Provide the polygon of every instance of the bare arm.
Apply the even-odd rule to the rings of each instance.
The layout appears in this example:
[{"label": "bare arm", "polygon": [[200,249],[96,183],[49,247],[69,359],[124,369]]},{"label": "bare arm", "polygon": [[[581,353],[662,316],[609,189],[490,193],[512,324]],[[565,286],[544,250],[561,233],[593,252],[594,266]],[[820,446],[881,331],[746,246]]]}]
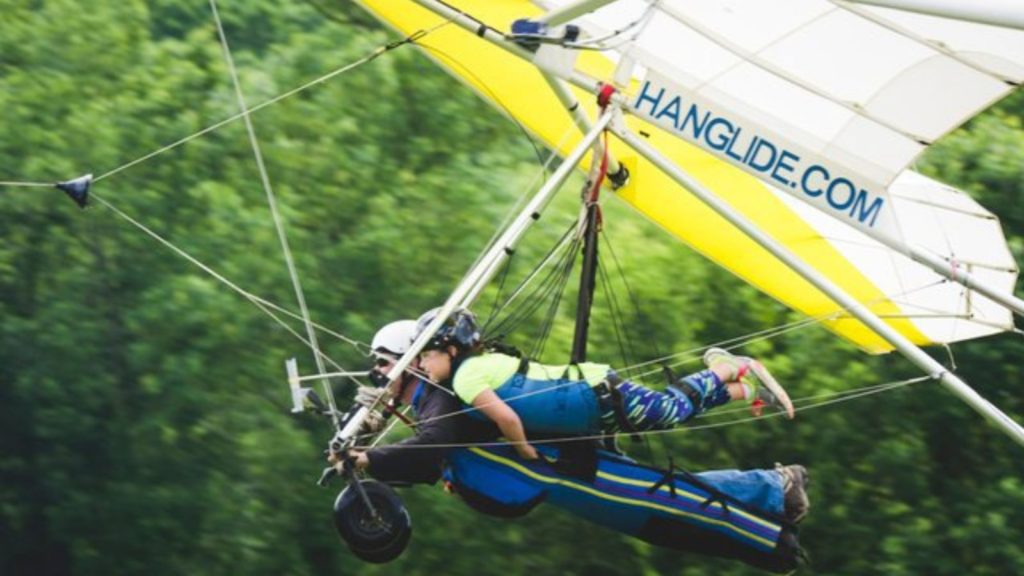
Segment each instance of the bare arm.
[{"label": "bare arm", "polygon": [[520,417],[492,390],[488,389],[478,394],[473,400],[473,406],[478,409],[496,424],[504,437],[510,441],[517,452],[523,459],[534,460],[538,458],[538,453],[527,441]]}]

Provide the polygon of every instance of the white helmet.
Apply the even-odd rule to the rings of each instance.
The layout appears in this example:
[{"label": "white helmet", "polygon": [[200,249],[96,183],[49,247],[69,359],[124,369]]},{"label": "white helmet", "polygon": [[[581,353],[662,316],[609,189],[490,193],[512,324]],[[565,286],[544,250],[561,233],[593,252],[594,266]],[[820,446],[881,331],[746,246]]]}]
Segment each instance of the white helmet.
[{"label": "white helmet", "polygon": [[399,320],[388,324],[379,329],[372,339],[371,352],[384,352],[398,356],[402,356],[410,347],[417,333],[417,322],[413,320]]}]

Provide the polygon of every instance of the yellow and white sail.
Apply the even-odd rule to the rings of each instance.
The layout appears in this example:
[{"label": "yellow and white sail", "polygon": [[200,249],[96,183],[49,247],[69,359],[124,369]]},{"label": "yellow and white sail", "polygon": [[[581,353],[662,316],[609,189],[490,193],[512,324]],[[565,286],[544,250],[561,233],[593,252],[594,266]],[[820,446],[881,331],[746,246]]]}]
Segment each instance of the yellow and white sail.
[{"label": "yellow and white sail", "polygon": [[[910,250],[932,254],[1010,294],[1018,272],[995,217],[961,192],[906,169],[929,144],[1011,91],[1024,77],[1024,31],[823,0],[768,2],[761,0],[620,0],[574,20],[586,38],[613,37],[605,51],[573,51],[559,46],[513,53],[453,24],[436,30],[420,42],[428,55],[515,118],[551,147],[569,151],[577,142],[560,142],[574,123],[537,65],[563,77],[619,84],[630,128],[748,219],[916,344],[950,342],[1010,329],[1014,320],[1005,308],[909,259]],[[613,141],[612,152],[629,166],[633,178],[620,196],[685,243],[787,305],[815,317],[838,311],[833,301],[628,147]],[[567,2],[529,2],[525,0],[454,0],[446,3],[489,26],[506,31],[516,19],[537,17]],[[379,19],[407,34],[442,24],[445,19],[409,0],[362,0]],[[831,329],[865,349],[881,353],[892,346],[856,319],[840,318],[828,323]],[[594,114],[594,95],[577,87],[574,95]],[[619,37],[614,31],[638,22]]]}]

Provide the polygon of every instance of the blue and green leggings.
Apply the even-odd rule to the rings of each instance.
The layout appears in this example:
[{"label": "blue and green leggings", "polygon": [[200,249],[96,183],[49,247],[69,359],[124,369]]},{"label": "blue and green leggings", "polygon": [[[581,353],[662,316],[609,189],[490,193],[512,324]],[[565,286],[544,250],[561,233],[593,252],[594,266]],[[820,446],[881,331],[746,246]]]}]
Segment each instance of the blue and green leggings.
[{"label": "blue and green leggings", "polygon": [[[601,405],[602,426],[606,432],[622,432],[667,429],[679,426],[694,416],[711,408],[727,403],[730,399],[727,388],[711,370],[704,370],[680,379],[696,393],[693,399],[676,386],[669,386],[663,393],[629,381],[622,381],[615,387],[618,393],[622,412],[621,416],[616,414],[616,405]],[[624,425],[628,425],[632,430],[623,430]],[[694,400],[699,397],[698,405],[694,406]],[[610,380],[617,380],[612,373]]]}]

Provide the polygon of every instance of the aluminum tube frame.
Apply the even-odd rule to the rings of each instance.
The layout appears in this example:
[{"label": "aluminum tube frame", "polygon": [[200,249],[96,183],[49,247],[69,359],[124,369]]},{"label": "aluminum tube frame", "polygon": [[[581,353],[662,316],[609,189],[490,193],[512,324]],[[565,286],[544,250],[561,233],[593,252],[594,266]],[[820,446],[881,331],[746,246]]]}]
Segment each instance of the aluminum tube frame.
[{"label": "aluminum tube frame", "polygon": [[720,215],[841,306],[847,311],[890,343],[904,356],[932,377],[938,380],[951,391],[1019,444],[1024,447],[1024,428],[980,395],[964,382],[874,314],[865,306],[853,298],[752,223],[696,180],[624,126],[613,126],[613,131],[627,144],[650,161]]},{"label": "aluminum tube frame", "polygon": [[[994,289],[966,274],[952,274],[949,263],[914,249],[904,243],[869,234],[870,237],[895,250],[908,256],[953,281],[975,290],[996,302],[1024,316],[1024,301]],[[532,61],[533,53],[510,41],[500,34],[488,29],[481,29],[478,21],[435,0],[413,0],[419,5],[443,17],[447,18],[464,29],[475,33],[484,39],[527,61]],[[567,80],[572,84],[587,91],[596,93],[602,83],[598,80],[574,70],[573,76]],[[624,113],[633,113],[633,106],[623,94],[615,93],[612,101],[620,105]],[[858,4],[882,4],[866,0],[857,0]],[[1024,12],[1024,8],[1018,8],[1017,12]],[[900,3],[894,0],[890,4]]]},{"label": "aluminum tube frame", "polygon": [[[449,297],[436,316],[416,339],[388,373],[388,381],[393,380],[402,374],[455,309],[473,303],[468,297],[478,295],[483,286],[493,277],[497,270],[513,251],[517,242],[531,225],[539,219],[544,208],[590,149],[599,136],[608,126],[613,116],[613,110],[603,114],[530,201],[479,261],[466,275]],[[335,437],[344,444],[355,437],[368,412],[365,407],[361,407]]]},{"label": "aluminum tube frame", "polygon": [[537,20],[551,26],[558,26],[566,23],[584,14],[597,10],[606,5],[613,3],[618,0],[578,0],[577,2],[552,10],[541,17]]},{"label": "aluminum tube frame", "polygon": [[[457,25],[525,60],[532,61],[532,53],[508,40],[501,34],[481,26],[480,22],[435,0],[413,0],[419,5],[451,21]],[[954,376],[942,377],[942,382],[989,420],[994,422],[1018,442],[1024,445],[1024,432],[1019,425],[975,392],[971,388]],[[897,341],[901,344],[896,348],[905,355],[911,355],[925,371],[937,377],[945,373],[945,369],[925,353],[896,332]],[[602,82],[575,70],[568,81],[579,88],[596,93]],[[676,173],[683,174],[686,181],[696,183],[674,165],[666,160],[659,153],[650,149],[658,158],[672,168],[661,167],[674,178]],[[623,112],[630,112],[632,107],[625,96],[620,93],[613,96],[613,104],[621,105]],[[704,188],[700,187],[705,195],[728,211],[732,209],[721,202]],[[879,334],[890,334],[895,333],[876,316],[873,323],[882,325],[883,329]],[[781,250],[786,250],[751,225],[751,229]],[[814,271],[790,254],[799,264],[797,271],[803,270],[816,275]],[[634,137],[630,140],[648,148],[646,143]],[[909,247],[899,247],[899,252],[908,253]],[[832,283],[825,280],[829,285],[838,290]],[[962,278],[950,278],[959,282]],[[853,300],[844,295],[846,301]]]},{"label": "aluminum tube frame", "polygon": [[[958,19],[999,26],[1024,29],[1024,8],[1018,0],[988,0],[972,2],[965,2],[961,0],[848,0],[855,3],[867,4],[940,17]],[[580,0],[575,3],[550,11],[538,20],[552,26],[557,26],[568,22],[582,15],[598,9],[616,0]]]},{"label": "aluminum tube frame", "polygon": [[[507,38],[502,34],[484,26],[481,22],[463,12],[454,9],[444,3],[433,0],[412,0],[413,2],[464,29],[524,60],[532,63],[534,53],[520,46]],[[569,80],[573,84],[596,95],[602,83],[596,79],[575,70]]]},{"label": "aluminum tube frame", "polygon": [[1024,5],[1018,0],[994,0],[974,1],[952,0],[847,0],[859,4],[866,4],[929,15],[953,19],[965,20],[977,23],[1020,29],[1024,30]]},{"label": "aluminum tube frame", "polygon": [[[533,212],[527,212],[531,206],[524,208],[524,214],[531,214],[531,218],[535,221],[540,218],[540,210],[550,199],[553,194],[565,181],[581,162],[588,149],[595,146],[601,133],[611,120],[613,113],[607,112],[586,134],[584,138],[566,158],[555,172],[542,187],[535,197],[546,196],[544,202]],[[481,258],[482,263],[491,254],[500,249],[492,263],[485,268],[478,281],[467,290],[456,307],[470,307],[506,259],[514,252],[515,244],[532,222],[524,220],[524,228],[508,243],[504,235],[497,240],[485,257]],[[511,231],[518,223],[514,221],[509,227]],[[447,315],[439,322],[438,327],[447,319]],[[436,330],[426,331],[432,335]],[[518,218],[525,218],[522,212]],[[551,191],[544,191],[551,186]],[[471,273],[465,277],[469,279]]]},{"label": "aluminum tube frame", "polygon": [[303,382],[328,379],[336,377],[369,377],[370,371],[362,370],[364,371],[344,371],[321,374],[317,374],[297,377],[297,382]]},{"label": "aluminum tube frame", "polygon": [[897,251],[906,251],[907,256],[919,263],[927,266],[937,273],[951,280],[977,292],[1020,315],[1024,315],[1024,301],[1010,294],[995,290],[978,280],[969,273],[954,267],[953,263],[944,259],[910,246],[886,242],[881,238],[875,238]]},{"label": "aluminum tube frame", "polygon": [[[591,129],[591,121],[581,106],[578,100],[564,81],[542,70],[542,75],[565,108],[571,114],[575,124],[584,133]],[[611,174],[619,173],[621,166],[619,162],[609,151],[607,172]],[[603,143],[598,141],[595,148],[599,156],[603,151]]]}]

